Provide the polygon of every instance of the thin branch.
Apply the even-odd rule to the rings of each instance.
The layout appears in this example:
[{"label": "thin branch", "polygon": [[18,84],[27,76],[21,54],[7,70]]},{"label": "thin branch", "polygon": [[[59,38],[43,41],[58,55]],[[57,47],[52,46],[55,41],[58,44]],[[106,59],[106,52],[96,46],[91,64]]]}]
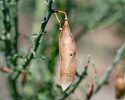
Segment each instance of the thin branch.
[{"label": "thin branch", "polygon": [[108,68],[101,80],[99,84],[98,85],[98,86],[95,91],[94,94],[95,94],[101,89],[104,84],[105,86],[105,82],[106,84],[108,77],[109,79],[110,74],[115,67],[118,62],[119,62],[120,58],[121,57],[123,52],[125,52],[125,41],[123,44],[117,52],[117,53],[113,62]]},{"label": "thin branch", "polygon": [[70,94],[74,93],[74,92],[77,88],[81,82],[87,75],[87,69],[89,65],[90,61],[90,56],[88,56],[88,60],[83,72],[82,73],[79,77],[79,79],[74,85],[73,89],[68,92],[65,92],[64,96],[60,99],[58,100],[63,100],[67,98],[69,95],[70,97]]},{"label": "thin branch", "polygon": [[6,1],[5,0],[1,0],[3,1],[3,7],[2,11],[3,15],[3,20],[4,30],[3,30],[5,38],[4,40],[5,42],[5,46],[6,50],[5,48],[6,52],[6,56],[7,55],[11,52],[10,43],[10,42],[7,38],[7,33],[10,32],[10,26],[11,28],[10,23],[7,19],[8,14],[8,10],[9,11],[6,5]]},{"label": "thin branch", "polygon": [[14,36],[15,41],[14,45],[15,49],[15,53],[19,52],[18,51],[18,34],[19,36],[18,29],[18,0],[15,1],[16,5],[15,4],[16,13],[15,11],[16,15],[14,18],[14,22],[15,32],[15,38]]},{"label": "thin branch", "polygon": [[4,66],[1,66],[0,64],[0,71],[8,73],[12,73],[13,71],[10,69]]},{"label": "thin branch", "polygon": [[59,23],[60,27],[59,30],[61,31],[62,30],[61,25],[61,23],[57,15],[57,13],[55,13],[56,18]]},{"label": "thin branch", "polygon": [[[36,52],[39,45],[39,42],[42,36],[44,36],[44,34],[45,28],[49,20],[51,15],[52,15],[53,12],[52,7],[53,0],[48,0],[48,10],[45,17],[44,16],[44,20],[42,22],[40,30],[36,37],[33,48],[32,49],[30,52],[26,62],[24,63],[23,68],[24,69],[27,67],[34,55],[32,54],[35,52]],[[17,76],[15,77],[18,78],[18,76],[19,76],[21,72],[18,72]]]},{"label": "thin branch", "polygon": [[66,12],[62,11],[54,11],[56,17],[58,22],[59,22],[60,27],[59,30],[61,31],[62,30],[61,25],[61,23],[57,15],[57,13],[63,13],[65,16],[65,21],[69,21],[68,20]]},{"label": "thin branch", "polygon": [[58,13],[63,13],[65,16],[65,21],[68,20],[66,12],[62,11],[55,11]]},{"label": "thin branch", "polygon": [[94,64],[93,62],[92,65],[95,71],[94,79],[93,80],[92,85],[94,85],[97,77],[97,70],[95,65]]}]

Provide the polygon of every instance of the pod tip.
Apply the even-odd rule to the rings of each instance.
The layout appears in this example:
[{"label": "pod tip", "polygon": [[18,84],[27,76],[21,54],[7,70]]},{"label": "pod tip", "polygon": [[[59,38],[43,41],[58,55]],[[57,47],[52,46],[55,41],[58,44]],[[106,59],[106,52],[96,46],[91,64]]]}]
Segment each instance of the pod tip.
[{"label": "pod tip", "polygon": [[70,83],[61,83],[62,89],[64,91],[69,87]]}]

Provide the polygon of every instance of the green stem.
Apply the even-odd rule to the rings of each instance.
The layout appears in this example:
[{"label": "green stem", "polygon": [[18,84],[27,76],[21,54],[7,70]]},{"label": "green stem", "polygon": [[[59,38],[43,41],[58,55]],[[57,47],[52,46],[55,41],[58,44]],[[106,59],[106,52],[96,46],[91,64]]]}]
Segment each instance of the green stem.
[{"label": "green stem", "polygon": [[14,79],[12,79],[12,75],[11,72],[8,76],[8,80],[9,86],[10,94],[14,100],[18,100],[19,97],[16,85],[16,80]]},{"label": "green stem", "polygon": [[108,68],[104,75],[103,76],[99,84],[98,85],[98,86],[95,91],[94,94],[95,94],[101,89],[104,84],[105,86],[105,82],[106,84],[108,77],[109,79],[110,74],[115,67],[118,62],[119,62],[120,58],[121,57],[123,52],[125,52],[125,41],[123,44],[117,52],[117,53],[113,62]]},{"label": "green stem", "polygon": [[[9,65],[10,62],[7,58],[8,54],[10,57],[11,53],[11,49],[12,51],[11,45],[11,41],[8,39],[7,34],[9,34],[11,31],[11,27],[10,20],[11,22],[10,18],[11,20],[10,15],[10,10],[11,10],[7,5],[8,1],[7,3],[6,0],[3,0],[3,11],[2,9],[3,15],[3,19],[4,31],[3,32],[5,33],[3,33],[5,37],[4,44],[5,42],[5,53],[7,65],[7,67],[11,68],[10,67],[10,63]],[[16,85],[16,80],[11,78],[13,77],[12,76],[14,75],[10,74],[8,78],[9,87],[10,85],[11,89],[10,90],[13,98],[15,99],[13,100],[18,100],[18,93]],[[17,11],[16,12],[16,17],[14,18],[15,26],[14,24],[15,30],[15,45],[14,45],[16,53],[17,53],[17,43],[18,31],[16,30],[18,30],[17,26],[18,28],[17,19],[18,21],[17,15]],[[16,67],[16,60],[13,62]],[[17,10],[17,5],[14,6],[16,6],[15,9]],[[14,2],[17,4],[17,1]],[[7,18],[8,16],[9,18],[10,19]]]},{"label": "green stem", "polygon": [[10,81],[12,81],[12,88],[14,92],[14,95],[13,95],[15,99],[16,100],[18,100],[18,95],[19,97],[16,85],[16,80],[14,79]]},{"label": "green stem", "polygon": [[[27,67],[34,55],[32,54],[36,53],[37,49],[39,45],[39,42],[42,36],[44,36],[44,34],[45,28],[49,20],[51,15],[52,15],[53,11],[52,8],[52,4],[53,0],[48,0],[48,10],[45,17],[44,16],[44,20],[42,22],[41,27],[39,33],[38,33],[36,38],[34,44],[33,48],[30,52],[26,62],[24,63],[23,68],[24,69]],[[17,77],[16,75],[16,79],[17,79],[21,72],[18,72]]]},{"label": "green stem", "polygon": [[14,43],[15,50],[15,53],[19,52],[18,51],[18,34],[19,36],[18,29],[18,1],[14,1],[16,2],[15,8],[16,10],[15,14],[16,12],[16,15],[14,19],[15,31],[15,39],[14,37],[15,41],[15,45]]},{"label": "green stem", "polygon": [[[14,40],[15,40],[14,43],[14,47],[15,53],[18,53],[18,13],[17,15],[18,11],[18,0],[15,0],[15,5],[16,3],[15,7],[16,11],[15,13],[15,17],[13,18],[14,22],[15,35]],[[16,100],[20,99],[19,98],[19,96],[16,84],[16,79],[13,79],[12,77],[14,76],[12,75],[11,74],[11,83],[13,91],[13,96],[15,99]],[[17,59],[15,59],[15,61],[13,63],[16,68],[17,65]]]},{"label": "green stem", "polygon": [[5,49],[6,53],[5,51],[7,57],[8,53],[9,55],[11,51],[10,45],[10,42],[7,38],[7,33],[11,32],[10,31],[10,23],[11,22],[7,21],[7,17],[8,9],[7,9],[5,0],[3,0],[3,8],[2,13],[3,11],[3,17],[4,15],[3,20],[4,29],[3,32],[5,33],[3,33],[5,37],[5,41],[4,39],[5,43]]}]

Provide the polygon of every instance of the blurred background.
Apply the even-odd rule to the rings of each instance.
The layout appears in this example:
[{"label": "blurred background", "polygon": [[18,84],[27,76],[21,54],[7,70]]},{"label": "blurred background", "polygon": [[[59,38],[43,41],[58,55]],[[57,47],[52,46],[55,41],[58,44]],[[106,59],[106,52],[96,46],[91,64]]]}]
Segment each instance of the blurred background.
[{"label": "blurred background", "polygon": [[[66,11],[68,16],[70,29],[75,39],[77,48],[76,56],[77,62],[77,71],[81,74],[84,69],[84,67],[88,59],[88,54],[91,54],[91,59],[96,66],[98,75],[98,81],[105,72],[108,66],[111,65],[117,51],[125,40],[125,0],[56,0],[53,4],[53,8],[57,8],[57,10]],[[51,92],[55,96],[60,95],[56,92],[62,91],[56,87],[57,84],[60,85],[59,72],[59,49],[58,45],[60,32],[59,29],[59,25],[53,13],[46,27],[47,33],[44,37],[36,53],[36,57],[42,57],[43,60],[39,59],[33,59],[28,68],[31,73],[27,75],[27,80],[24,87],[20,87],[20,83],[18,81],[19,87],[19,93],[24,95],[24,100],[47,100],[46,97],[52,98]],[[29,51],[31,46],[27,37],[27,34],[32,35],[38,33],[39,31],[42,20],[46,13],[47,7],[43,0],[20,0],[18,8],[19,10],[18,14],[19,16],[19,28],[18,49],[19,53],[24,53],[27,55]],[[115,91],[114,84],[117,68],[117,66],[111,74],[109,80],[109,84],[103,87],[97,94],[92,97],[92,100],[117,100],[115,97]],[[83,100],[88,89],[88,87],[92,80],[94,75],[94,71],[91,64],[88,69],[88,76],[81,82],[76,91],[67,98],[67,100]],[[0,73],[0,100],[9,100],[10,95],[8,88],[6,74],[1,72]],[[62,26],[64,22],[64,18],[63,14],[58,14],[60,20],[61,20]],[[4,59],[1,52],[0,55],[0,64],[4,64]],[[17,62],[21,63],[24,61],[20,60]],[[124,100],[122,98],[118,100]]]}]

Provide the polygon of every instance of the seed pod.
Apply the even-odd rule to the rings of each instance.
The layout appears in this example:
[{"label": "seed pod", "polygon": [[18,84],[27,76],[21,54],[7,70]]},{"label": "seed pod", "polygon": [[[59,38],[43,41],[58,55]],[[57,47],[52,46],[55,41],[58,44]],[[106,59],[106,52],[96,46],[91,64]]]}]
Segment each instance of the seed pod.
[{"label": "seed pod", "polygon": [[93,81],[90,86],[86,95],[87,96],[87,100],[89,100],[91,98],[93,91],[93,90],[95,83],[97,75],[97,71],[95,66],[92,62],[92,66],[93,66],[95,71],[95,75]]},{"label": "seed pod", "polygon": [[76,47],[74,39],[70,31],[68,23],[68,19],[67,21],[66,19],[64,25],[60,34],[59,41],[59,45],[60,59],[61,63],[60,61],[60,76],[61,84],[63,91],[65,91],[71,83],[75,75],[76,71],[76,57],[75,59],[76,53]]},{"label": "seed pod", "polygon": [[91,84],[86,95],[88,100],[89,99],[90,99],[91,96],[93,92],[94,85],[92,84]]},{"label": "seed pod", "polygon": [[116,98],[118,98],[118,99],[124,95],[125,93],[125,88],[124,75],[123,75],[121,67],[123,62],[121,61],[120,61],[117,73],[115,81],[115,93],[116,91],[115,95],[116,93]]},{"label": "seed pod", "polygon": [[118,99],[124,95],[125,93],[125,84],[122,76],[117,76],[116,79],[115,84],[116,96]]}]

